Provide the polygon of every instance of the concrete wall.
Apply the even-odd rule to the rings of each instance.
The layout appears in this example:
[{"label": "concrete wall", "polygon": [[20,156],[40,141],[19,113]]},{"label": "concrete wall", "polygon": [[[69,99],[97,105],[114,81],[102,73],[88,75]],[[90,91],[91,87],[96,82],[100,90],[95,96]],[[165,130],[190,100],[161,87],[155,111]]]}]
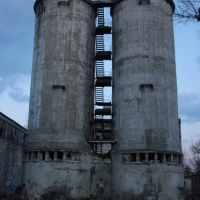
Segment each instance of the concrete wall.
[{"label": "concrete wall", "polygon": [[[178,125],[177,94],[175,59],[172,15],[173,11],[172,1],[158,0],[152,0],[144,4],[136,0],[119,1],[112,7],[113,29],[113,109],[114,131],[117,136],[118,141],[112,153],[112,183],[114,191],[119,191],[119,196],[123,199],[165,199],[176,200],[181,198],[180,188],[183,188],[183,170],[182,163],[172,164],[174,158],[181,156],[181,144]],[[128,162],[123,161],[124,154],[130,154],[132,160]]]},{"label": "concrete wall", "polygon": [[95,200],[102,196],[110,198],[111,194],[111,160],[108,158],[100,158],[91,154],[80,152],[79,155],[80,155],[79,159],[71,159],[67,158],[59,159],[50,159],[46,157],[43,161],[41,158],[35,159],[33,155],[29,157],[28,154],[35,154],[36,151],[25,152],[24,161],[24,167],[23,172],[26,176],[23,179],[25,183],[24,199],[31,198],[36,198],[40,199],[44,198],[48,200],[52,200],[53,198],[60,199],[60,198],[67,199],[93,199]]},{"label": "concrete wall", "polygon": [[25,141],[25,137],[27,133],[27,130],[6,116],[4,114],[0,113],[0,198],[1,198],[12,195],[18,192],[22,185],[21,181],[22,173],[23,149],[23,146]]},{"label": "concrete wall", "polygon": [[[124,155],[129,153],[112,153],[112,189],[114,198],[118,198],[124,200],[129,200],[136,199],[141,200],[145,199],[160,200],[173,200],[184,199],[182,191],[184,186],[183,183],[183,170],[182,163],[171,161],[164,161],[153,158],[154,159],[134,160],[124,160]],[[143,152],[139,154],[145,154]]]}]

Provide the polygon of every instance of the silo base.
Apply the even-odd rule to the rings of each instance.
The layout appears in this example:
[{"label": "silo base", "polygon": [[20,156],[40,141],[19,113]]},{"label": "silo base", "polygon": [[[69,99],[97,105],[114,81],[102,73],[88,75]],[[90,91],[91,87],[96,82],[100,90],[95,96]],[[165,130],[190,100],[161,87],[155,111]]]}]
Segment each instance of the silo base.
[{"label": "silo base", "polygon": [[113,195],[114,199],[127,200],[173,200],[184,199],[183,196],[184,181],[183,178],[183,168],[182,164],[169,162],[163,163],[156,162],[151,160],[146,162],[145,160],[141,162],[128,162],[122,159],[123,158],[122,154],[118,153],[112,155],[112,187]]}]

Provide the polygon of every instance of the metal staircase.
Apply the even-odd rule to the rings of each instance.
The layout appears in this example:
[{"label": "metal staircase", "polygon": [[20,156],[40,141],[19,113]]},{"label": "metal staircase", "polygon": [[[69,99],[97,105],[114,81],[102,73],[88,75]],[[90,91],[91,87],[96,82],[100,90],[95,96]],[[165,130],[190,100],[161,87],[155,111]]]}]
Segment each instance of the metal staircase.
[{"label": "metal staircase", "polygon": [[99,51],[104,51],[104,40],[103,35],[96,35],[96,49],[97,53]]},{"label": "metal staircase", "polygon": [[104,100],[104,88],[102,87],[95,87],[95,101],[98,102],[103,102]]},{"label": "metal staircase", "polygon": [[95,62],[96,70],[96,77],[103,77],[104,75],[104,64],[102,60],[98,60]]},{"label": "metal staircase", "polygon": [[98,26],[104,26],[104,8],[103,7],[99,7],[97,10],[98,22]]},{"label": "metal staircase", "polygon": [[105,51],[104,40],[104,34],[111,34],[111,26],[105,26],[104,19],[104,8],[100,6],[97,10],[98,18],[98,24],[96,28],[96,49],[95,62],[95,66],[94,89],[95,93],[94,112],[94,118],[91,124],[91,132],[88,141],[91,145],[94,152],[100,155],[105,154],[112,150],[112,146],[118,141],[114,137],[113,129],[112,114],[112,107],[111,100],[105,102],[104,93],[104,87],[112,87],[112,76],[110,75],[106,76],[104,70],[104,60],[111,60],[111,51]]}]

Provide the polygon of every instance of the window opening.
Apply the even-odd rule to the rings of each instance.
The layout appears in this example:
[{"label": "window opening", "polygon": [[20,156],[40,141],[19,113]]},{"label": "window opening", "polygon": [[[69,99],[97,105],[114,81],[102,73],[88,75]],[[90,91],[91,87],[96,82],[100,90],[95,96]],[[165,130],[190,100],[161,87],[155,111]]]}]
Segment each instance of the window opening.
[{"label": "window opening", "polygon": [[173,162],[176,163],[177,163],[177,155],[173,155]]},{"label": "window opening", "polygon": [[38,152],[34,151],[36,152],[33,152],[33,159],[36,160],[37,160],[38,156]]},{"label": "window opening", "polygon": [[59,159],[63,159],[63,152],[58,152],[57,155],[58,160]]},{"label": "window opening", "polygon": [[50,160],[54,160],[54,152],[52,151],[50,151],[49,156]]},{"label": "window opening", "polygon": [[171,154],[166,154],[166,162],[171,162]]},{"label": "window opening", "polygon": [[68,152],[66,158],[69,159],[67,160],[72,159],[72,155],[71,152]]},{"label": "window opening", "polygon": [[31,160],[31,152],[28,152],[28,160]]},{"label": "window opening", "polygon": [[180,156],[178,156],[178,163],[181,164],[182,164],[182,157]]},{"label": "window opening", "polygon": [[145,161],[145,153],[140,153],[140,160],[141,162]]},{"label": "window opening", "polygon": [[163,154],[159,153],[158,154],[158,160],[161,162],[159,163],[163,163]]},{"label": "window opening", "polygon": [[130,153],[130,162],[136,162],[136,153],[132,153],[131,155]]},{"label": "window opening", "polygon": [[58,4],[61,5],[69,5],[70,1],[68,0],[64,1],[59,1]]},{"label": "window opening", "polygon": [[139,5],[146,4],[150,4],[150,0],[140,0],[138,1]]},{"label": "window opening", "polygon": [[129,162],[129,154],[122,154],[122,162]]},{"label": "window opening", "polygon": [[44,13],[45,11],[44,3],[43,2],[39,4],[38,5],[36,9],[36,15],[38,16]]},{"label": "window opening", "polygon": [[149,161],[154,161],[154,153],[149,153]]},{"label": "window opening", "polygon": [[65,90],[67,88],[65,86],[61,85],[53,85],[53,89],[60,89]]},{"label": "window opening", "polygon": [[75,153],[74,155],[74,159],[75,161],[79,161],[80,159],[80,154],[79,153]]},{"label": "window opening", "polygon": [[41,157],[40,155],[41,160],[45,160],[45,151],[41,151]]}]

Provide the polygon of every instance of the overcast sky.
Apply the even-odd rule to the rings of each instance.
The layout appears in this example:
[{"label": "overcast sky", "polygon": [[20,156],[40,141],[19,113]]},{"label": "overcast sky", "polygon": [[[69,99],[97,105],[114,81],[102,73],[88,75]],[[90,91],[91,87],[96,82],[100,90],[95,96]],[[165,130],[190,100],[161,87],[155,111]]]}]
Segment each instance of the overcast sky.
[{"label": "overcast sky", "polygon": [[[0,111],[23,126],[27,126],[29,101],[30,83],[32,60],[32,56],[34,33],[34,16],[33,8],[34,0],[1,0],[0,15],[0,94]],[[184,145],[190,144],[192,140],[196,140],[200,135],[200,67],[198,67],[197,59],[198,53],[200,54],[200,35],[198,39],[198,32],[200,29],[200,23],[191,23],[186,25],[180,24],[174,26],[175,32],[176,63],[177,67],[178,100],[179,104],[179,116],[182,120],[182,140]]]}]

